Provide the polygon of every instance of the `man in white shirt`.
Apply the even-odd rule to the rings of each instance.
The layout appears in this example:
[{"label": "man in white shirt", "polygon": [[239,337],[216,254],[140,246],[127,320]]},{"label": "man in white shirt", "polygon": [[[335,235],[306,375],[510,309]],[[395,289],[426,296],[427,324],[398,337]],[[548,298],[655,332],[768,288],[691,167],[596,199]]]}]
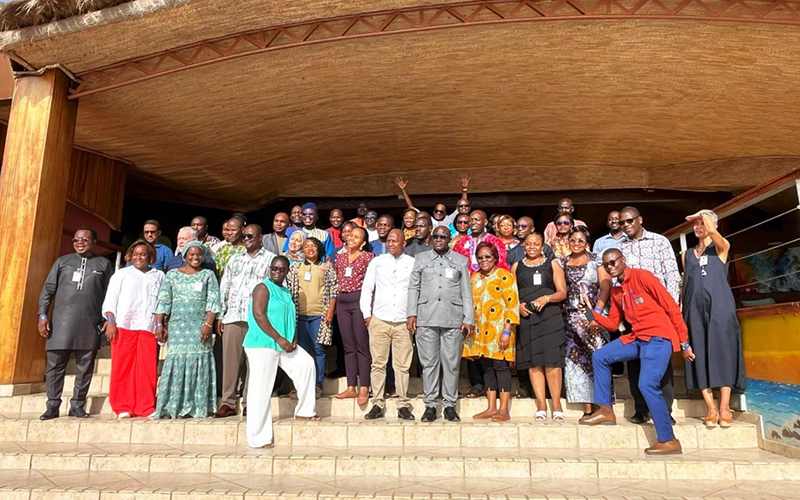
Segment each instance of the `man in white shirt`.
[{"label": "man in white shirt", "polygon": [[360,307],[369,331],[371,356],[372,354],[371,379],[373,398],[373,407],[364,417],[369,420],[383,418],[385,410],[385,388],[387,363],[391,348],[395,378],[396,390],[399,397],[398,408],[398,417],[404,420],[414,420],[408,396],[409,372],[413,355],[411,336],[406,326],[408,286],[415,259],[403,253],[405,239],[402,230],[394,229],[389,232],[386,242],[388,253],[376,257],[369,263],[363,283],[360,299]]},{"label": "man in white shirt", "polygon": [[[256,224],[249,224],[244,228],[242,237],[245,252],[234,255],[228,263],[220,285],[221,312],[218,321],[217,331],[222,335],[223,360],[222,402],[219,409],[215,414],[215,419],[236,415],[236,389],[241,371],[246,372],[246,360],[243,346],[243,342],[248,330],[247,319],[253,288],[268,277],[270,264],[276,256],[262,247],[262,228]],[[245,387],[243,397],[243,406],[245,406],[247,381],[245,374]]]}]

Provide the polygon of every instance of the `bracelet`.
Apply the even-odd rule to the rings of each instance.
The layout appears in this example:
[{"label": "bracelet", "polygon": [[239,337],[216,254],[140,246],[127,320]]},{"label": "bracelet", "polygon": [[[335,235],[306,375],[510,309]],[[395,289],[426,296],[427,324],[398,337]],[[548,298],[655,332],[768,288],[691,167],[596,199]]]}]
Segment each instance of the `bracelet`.
[{"label": "bracelet", "polygon": [[544,298],[545,299],[545,303],[549,303],[550,302],[550,298],[549,295],[545,295]]},{"label": "bracelet", "polygon": [[48,319],[48,316],[45,314],[40,314],[39,316],[39,320],[44,320]]},{"label": "bracelet", "polygon": [[691,345],[687,342],[682,344],[681,343],[681,348],[684,352],[685,351],[691,348]]},{"label": "bracelet", "polygon": [[511,331],[507,330],[503,330],[502,333],[503,336],[509,336],[511,335]]},{"label": "bracelet", "polygon": [[155,325],[154,325],[156,328],[163,327],[163,323],[155,323]]},{"label": "bracelet", "polygon": [[106,321],[110,323],[115,323],[116,321],[116,319],[114,318],[107,318]]},{"label": "bracelet", "polygon": [[592,310],[597,313],[601,313],[604,311],[601,308],[597,307],[596,307]]},{"label": "bracelet", "polygon": [[203,322],[203,326],[206,326],[213,329],[213,326],[210,324],[206,322]]}]

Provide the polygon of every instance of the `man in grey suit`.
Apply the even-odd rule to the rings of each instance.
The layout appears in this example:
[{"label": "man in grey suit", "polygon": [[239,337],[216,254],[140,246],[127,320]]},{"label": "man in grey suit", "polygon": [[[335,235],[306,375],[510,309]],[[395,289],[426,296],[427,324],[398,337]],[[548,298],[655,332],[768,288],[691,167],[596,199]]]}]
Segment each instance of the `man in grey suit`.
[{"label": "man in grey suit", "polygon": [[445,418],[452,422],[461,421],[455,409],[458,392],[458,382],[464,334],[472,333],[474,326],[474,316],[471,286],[467,258],[450,250],[450,230],[445,226],[439,226],[432,232],[433,250],[417,253],[409,283],[407,315],[407,329],[415,335],[420,362],[422,366],[425,410],[421,421],[430,422],[435,421],[440,382],[443,401]]},{"label": "man in grey suit", "polygon": [[273,228],[274,232],[269,234],[263,235],[262,240],[262,247],[275,255],[283,255],[283,248],[287,238],[286,231],[290,222],[289,215],[285,213],[281,212],[275,215],[273,221]]}]

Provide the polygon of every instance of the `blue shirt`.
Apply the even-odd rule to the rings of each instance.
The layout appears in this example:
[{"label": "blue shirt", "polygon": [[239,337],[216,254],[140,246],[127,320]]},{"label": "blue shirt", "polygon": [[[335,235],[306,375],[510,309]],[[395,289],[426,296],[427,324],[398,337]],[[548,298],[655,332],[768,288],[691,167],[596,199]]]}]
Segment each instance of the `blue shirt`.
[{"label": "blue shirt", "polygon": [[372,249],[372,253],[376,256],[381,255],[388,253],[387,244],[383,243],[379,240],[375,240],[370,243]]},{"label": "blue shirt", "polygon": [[594,253],[598,263],[602,263],[603,253],[607,250],[611,248],[618,248],[618,244],[621,239],[615,239],[610,233],[599,238],[595,241],[592,249],[592,253]]}]

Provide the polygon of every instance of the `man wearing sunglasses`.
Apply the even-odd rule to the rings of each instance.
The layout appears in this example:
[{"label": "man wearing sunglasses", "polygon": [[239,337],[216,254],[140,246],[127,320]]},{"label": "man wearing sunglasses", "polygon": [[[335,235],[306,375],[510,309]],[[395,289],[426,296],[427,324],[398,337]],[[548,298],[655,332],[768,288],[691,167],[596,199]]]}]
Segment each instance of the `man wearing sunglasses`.
[{"label": "man wearing sunglasses", "polygon": [[[681,445],[674,435],[670,414],[660,387],[661,381],[668,367],[672,353],[682,351],[684,359],[691,361],[695,358],[688,341],[688,330],[678,306],[659,279],[646,270],[634,269],[627,266],[626,259],[618,249],[608,249],[603,256],[603,266],[611,276],[619,281],[620,286],[614,287],[611,293],[609,314],[606,318],[598,308],[586,316],[592,319],[592,325],[598,325],[612,331],[618,328],[623,316],[631,324],[632,330],[593,353],[592,362],[594,373],[594,402],[600,408],[589,416],[581,418],[579,423],[584,425],[617,424],[612,405],[611,384],[612,376],[610,367],[613,362],[636,360],[641,360],[641,370],[638,385],[654,420],[658,442],[645,450],[645,454],[660,455],[681,453]],[[585,306],[591,308],[592,304],[587,301]]]},{"label": "man wearing sunglasses", "polygon": [[[520,261],[525,257],[524,242],[528,235],[529,235],[534,231],[535,227],[532,218],[523,215],[517,222],[517,231],[516,235],[520,242],[521,243],[508,251],[507,261],[510,266]],[[545,243],[543,243],[542,253],[549,259],[556,259],[555,254],[550,246]]]},{"label": "man wearing sunglasses", "polygon": [[236,389],[238,385],[240,373],[245,372],[244,390],[242,406],[246,405],[247,371],[243,342],[248,330],[248,312],[253,288],[269,276],[270,266],[276,255],[262,247],[263,230],[258,224],[249,224],[242,230],[242,238],[245,252],[233,256],[229,262],[220,284],[220,293],[221,309],[217,323],[217,330],[222,337],[223,372],[222,381],[222,394],[221,405],[213,417],[223,418],[236,415]]},{"label": "man wearing sunglasses", "polygon": [[173,254],[169,247],[158,242],[158,241],[162,234],[159,221],[154,220],[148,220],[144,223],[143,230],[143,238],[155,247],[157,255],[156,262],[150,267],[166,272],[167,270],[167,265],[173,256]]},{"label": "man wearing sunglasses", "polygon": [[[323,244],[325,250],[325,254],[331,259],[335,252],[334,244],[331,235],[328,231],[321,229],[316,226],[318,219],[318,210],[316,204],[311,202],[303,204],[301,213],[302,221],[302,228],[293,230],[301,230],[308,237],[313,237],[317,239]],[[283,252],[288,251],[289,239],[293,231],[291,230],[286,232],[287,238],[283,246]]]},{"label": "man wearing sunglasses", "polygon": [[[680,274],[678,268],[676,255],[668,239],[661,235],[646,230],[642,225],[643,219],[637,208],[629,206],[620,210],[620,225],[624,234],[620,239],[617,247],[625,257],[628,267],[648,271],[654,275],[666,289],[677,305],[680,297]],[[637,424],[643,424],[649,420],[648,410],[643,396],[638,389],[639,371],[639,361],[635,360],[627,364],[631,391],[635,404],[636,411],[631,421]],[[667,408],[671,410],[674,397],[673,370],[669,363],[661,385]]]},{"label": "man wearing sunglasses", "polygon": [[[456,229],[454,226],[455,219],[460,214],[470,213],[470,204],[468,198],[469,175],[463,174],[460,176],[462,195],[457,204],[457,209],[452,213],[448,215],[446,204],[436,204],[432,212],[432,227],[435,228],[440,226],[444,226],[450,229],[451,235],[456,233]],[[410,197],[407,192],[406,188],[409,182],[401,177],[397,177],[394,181],[400,189],[404,199],[409,209],[418,210],[413,204]]]},{"label": "man wearing sunglasses", "polygon": [[[563,198],[559,201],[557,211],[558,215],[572,215],[575,209],[575,206],[570,198]],[[551,221],[547,225],[544,231],[544,238],[546,242],[554,238],[557,234],[557,228],[555,222]],[[573,218],[573,223],[572,227],[576,227],[582,225],[588,227],[586,223],[580,220]]]},{"label": "man wearing sunglasses", "polygon": [[[46,410],[40,417],[41,421],[59,417],[66,368],[70,357],[74,355],[76,363],[76,372],[73,394],[68,415],[86,419],[85,403],[92,378],[92,371],[100,339],[98,328],[102,312],[102,305],[113,270],[111,262],[107,259],[93,254],[97,236],[95,230],[88,228],[79,228],[75,233],[72,241],[75,252],[58,258],[53,265],[40,294],[38,316],[38,331],[46,340],[46,391],[47,397]],[[49,315],[52,302],[55,301],[51,321]]]}]

